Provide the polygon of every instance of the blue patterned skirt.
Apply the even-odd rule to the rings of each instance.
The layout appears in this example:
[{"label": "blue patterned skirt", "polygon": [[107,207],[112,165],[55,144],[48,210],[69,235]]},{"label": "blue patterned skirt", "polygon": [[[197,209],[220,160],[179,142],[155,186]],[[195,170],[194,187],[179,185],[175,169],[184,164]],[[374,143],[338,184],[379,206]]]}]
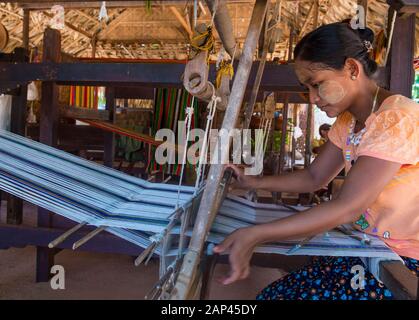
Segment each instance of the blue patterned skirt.
[{"label": "blue patterned skirt", "polygon": [[[363,266],[363,262],[360,258],[352,257],[315,257],[312,263],[296,271],[292,272],[280,279],[272,283],[264,289],[256,297],[257,300],[392,300],[393,296],[390,290],[385,287],[382,283],[375,279],[373,275],[365,270],[364,277],[363,288],[351,285],[351,280],[356,275],[350,272],[353,266],[359,265]],[[418,260],[402,257],[405,262],[407,267],[419,277],[419,264]]]}]

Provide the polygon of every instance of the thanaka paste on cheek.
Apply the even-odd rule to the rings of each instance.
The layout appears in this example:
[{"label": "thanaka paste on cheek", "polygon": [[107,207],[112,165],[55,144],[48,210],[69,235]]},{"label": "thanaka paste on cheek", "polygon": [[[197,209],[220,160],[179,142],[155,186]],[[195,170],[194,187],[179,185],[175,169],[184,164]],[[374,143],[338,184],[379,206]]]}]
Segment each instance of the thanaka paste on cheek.
[{"label": "thanaka paste on cheek", "polygon": [[326,81],[319,86],[319,95],[321,99],[327,102],[327,104],[334,104],[338,103],[342,101],[346,94],[346,92],[342,85],[338,82],[337,81],[329,80],[330,81]]}]

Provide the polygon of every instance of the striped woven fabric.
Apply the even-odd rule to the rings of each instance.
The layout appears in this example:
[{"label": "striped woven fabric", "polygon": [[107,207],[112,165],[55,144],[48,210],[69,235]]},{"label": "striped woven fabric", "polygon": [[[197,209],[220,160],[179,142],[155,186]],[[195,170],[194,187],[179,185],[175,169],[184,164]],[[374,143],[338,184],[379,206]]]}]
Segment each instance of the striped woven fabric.
[{"label": "striped woven fabric", "polygon": [[[296,239],[283,241],[270,244],[266,244],[256,249],[256,252],[297,255],[340,256],[373,257],[394,260],[400,259],[384,242],[377,237],[367,235],[370,240],[370,245],[364,245],[359,241],[337,231],[331,231],[326,234],[322,234],[318,235],[295,252],[289,253],[287,252],[303,239]],[[294,212],[279,205],[269,204],[258,204],[233,195],[229,195],[224,202],[214,223],[211,234],[208,240],[217,243],[223,240],[225,235],[239,228],[250,226],[256,224],[264,223],[292,215]],[[364,234],[348,226],[345,227],[351,231],[353,235],[362,239]],[[303,207],[293,207],[301,211],[307,209]]]},{"label": "striped woven fabric", "polygon": [[[150,236],[164,232],[176,208],[178,193],[178,186],[148,182],[52,148],[6,131],[0,130],[0,189],[76,222],[86,222],[91,225],[107,227],[107,231],[144,248],[151,244]],[[291,215],[294,212],[277,205],[254,203],[230,194],[224,201],[212,227],[208,241],[218,243],[236,229],[270,221]],[[370,236],[371,245],[365,246],[358,241],[338,232],[330,232],[328,238],[320,234],[293,254],[304,255],[322,255],[374,257],[397,260],[398,256],[394,253],[379,239]],[[285,254],[300,241],[293,240],[263,245],[255,250],[258,252]],[[184,209],[193,205],[195,189],[191,187],[181,186],[178,206]],[[178,248],[173,247],[163,253],[168,256],[178,254]],[[172,229],[171,233],[175,235],[181,233],[179,224]],[[191,227],[185,236],[191,236]],[[160,246],[155,253],[162,254]],[[354,230],[354,235],[363,236]]]},{"label": "striped woven fabric", "polygon": [[80,107],[81,108],[98,109],[98,87],[86,86],[70,86],[70,100],[69,102],[70,106]]},{"label": "striped woven fabric", "polygon": [[[5,131],[0,131],[0,188],[29,202],[76,221],[85,221],[92,225],[124,228],[144,231],[161,232],[166,227],[170,216],[176,209],[178,186],[152,183],[136,178],[44,145]],[[180,193],[180,206],[186,206],[192,201],[194,191],[192,187],[183,186]]]},{"label": "striped woven fabric", "polygon": [[[191,95],[185,90],[172,88],[168,89],[161,88],[156,90],[154,108],[154,119],[152,123],[152,131],[151,135],[155,137],[157,130],[164,128],[171,129],[178,136],[178,125],[179,121],[184,121],[186,116],[186,108],[190,106],[193,100]],[[180,176],[182,166],[177,163],[175,164],[161,165],[157,163],[154,157],[156,147],[152,146],[150,149],[149,157],[149,161],[147,168],[149,172],[158,171]],[[198,118],[198,102],[195,98],[194,103],[194,112],[191,124],[191,129],[197,127],[199,119]],[[183,141],[178,141],[180,145]],[[192,166],[189,162],[187,166]],[[190,142],[191,145],[194,142]]]}]

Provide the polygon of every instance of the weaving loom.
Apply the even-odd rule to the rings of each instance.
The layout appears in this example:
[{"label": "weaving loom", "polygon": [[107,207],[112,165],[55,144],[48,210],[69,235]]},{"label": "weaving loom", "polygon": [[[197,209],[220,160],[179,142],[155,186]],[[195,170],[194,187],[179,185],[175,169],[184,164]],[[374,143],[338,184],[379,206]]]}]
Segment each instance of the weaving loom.
[{"label": "weaving loom", "polygon": [[[38,206],[77,222],[95,226],[146,249],[141,261],[153,254],[160,255],[162,264],[159,274],[164,275],[169,262],[182,256],[184,252],[186,238],[190,236],[192,223],[200,200],[202,187],[198,190],[192,187],[148,182],[86,160],[6,131],[0,130],[0,189],[23,199]],[[267,222],[293,214],[293,211],[278,205],[254,203],[236,196],[229,195],[222,204],[207,240],[217,244],[234,230],[254,224]],[[394,253],[378,238],[371,237],[371,244],[367,246],[356,240],[339,232],[331,231],[327,237],[319,235],[294,254],[303,255],[322,255],[372,257],[398,261],[398,256]],[[294,240],[263,245],[257,248],[255,252],[286,254],[300,241]],[[169,237],[177,237],[178,241],[168,241]],[[362,233],[353,232],[361,237]]]}]

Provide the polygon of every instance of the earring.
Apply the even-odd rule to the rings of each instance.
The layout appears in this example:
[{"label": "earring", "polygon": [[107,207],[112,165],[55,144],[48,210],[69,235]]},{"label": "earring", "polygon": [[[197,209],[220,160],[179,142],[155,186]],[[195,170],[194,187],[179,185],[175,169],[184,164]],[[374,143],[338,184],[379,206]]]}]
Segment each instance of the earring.
[{"label": "earring", "polygon": [[356,80],[356,76],[354,75],[352,75],[351,78],[351,80]]}]

